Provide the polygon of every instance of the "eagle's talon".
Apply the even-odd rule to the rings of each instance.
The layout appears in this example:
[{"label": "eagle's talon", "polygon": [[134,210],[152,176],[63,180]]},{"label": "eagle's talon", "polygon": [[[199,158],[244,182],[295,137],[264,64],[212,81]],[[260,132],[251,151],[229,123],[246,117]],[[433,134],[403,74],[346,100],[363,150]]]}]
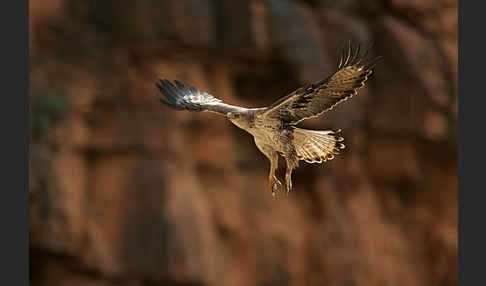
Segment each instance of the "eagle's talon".
[{"label": "eagle's talon", "polygon": [[286,194],[288,195],[290,192],[292,188],[292,182],[291,178],[292,168],[288,166],[290,165],[288,159],[287,161],[287,168],[285,177],[286,189]]},{"label": "eagle's talon", "polygon": [[282,184],[277,178],[273,177],[270,181],[270,187],[272,192],[272,196],[274,196],[275,198],[276,193],[282,186]]},{"label": "eagle's talon", "polygon": [[287,186],[286,187],[286,195],[290,195],[289,194],[292,189],[292,182],[288,182]]}]

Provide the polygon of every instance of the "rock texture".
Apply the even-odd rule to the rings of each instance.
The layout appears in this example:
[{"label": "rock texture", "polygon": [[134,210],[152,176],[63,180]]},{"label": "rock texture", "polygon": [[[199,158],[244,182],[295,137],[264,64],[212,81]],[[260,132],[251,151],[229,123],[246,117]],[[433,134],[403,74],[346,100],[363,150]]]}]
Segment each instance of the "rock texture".
[{"label": "rock texture", "polygon": [[[332,285],[457,285],[457,1],[373,1],[211,0],[131,1],[31,0],[30,5],[31,100],[30,219],[30,268],[32,285]],[[175,112],[157,103],[154,83],[159,76],[188,82],[230,103],[261,107],[307,82],[323,78],[334,70],[339,52],[349,39],[366,45],[373,42],[370,54],[385,56],[366,88],[356,97],[322,117],[304,122],[303,126],[316,129],[343,129],[347,150],[323,166],[304,164],[294,173],[294,192],[274,199],[267,187],[268,162],[256,149],[251,137],[220,117],[204,113]]]}]

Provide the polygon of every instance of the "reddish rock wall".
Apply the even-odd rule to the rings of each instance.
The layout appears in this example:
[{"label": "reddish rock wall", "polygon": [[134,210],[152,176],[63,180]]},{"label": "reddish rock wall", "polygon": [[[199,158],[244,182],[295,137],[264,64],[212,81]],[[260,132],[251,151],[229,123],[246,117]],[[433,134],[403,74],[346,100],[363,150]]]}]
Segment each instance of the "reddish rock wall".
[{"label": "reddish rock wall", "polygon": [[[31,0],[30,5],[32,135],[30,169],[30,265],[32,285],[428,285],[457,285],[457,1],[294,1],[286,0],[132,1]],[[248,106],[263,106],[305,83],[327,76],[335,68],[338,52],[349,39],[366,44],[374,42],[370,54],[384,56],[368,86],[357,97],[337,107],[333,112],[306,122],[302,126],[318,129],[342,129],[347,149],[334,160],[321,166],[304,164],[294,173],[294,193],[274,199],[267,187],[268,162],[256,148],[251,137],[216,115],[172,111],[157,102],[154,84],[158,76],[185,81],[228,102]]]}]

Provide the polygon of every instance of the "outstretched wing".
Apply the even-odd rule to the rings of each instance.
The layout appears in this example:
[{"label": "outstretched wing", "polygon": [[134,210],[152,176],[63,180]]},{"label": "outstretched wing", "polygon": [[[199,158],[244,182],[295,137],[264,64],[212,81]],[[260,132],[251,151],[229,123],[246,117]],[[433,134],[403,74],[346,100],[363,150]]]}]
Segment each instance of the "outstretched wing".
[{"label": "outstretched wing", "polygon": [[162,95],[167,99],[159,98],[161,102],[176,110],[205,111],[217,113],[225,115],[229,112],[236,111],[240,111],[244,108],[227,104],[220,100],[205,92],[202,92],[193,87],[187,87],[182,83],[176,80],[174,81],[175,85],[167,79],[160,79],[156,84]]},{"label": "outstretched wing", "polygon": [[371,74],[375,63],[380,57],[368,63],[363,63],[362,59],[365,55],[361,56],[359,46],[354,52],[350,42],[348,50],[343,52],[343,55],[334,74],[327,78],[318,82],[309,84],[300,88],[288,95],[278,100],[270,106],[266,111],[261,114],[266,120],[278,120],[293,125],[305,119],[317,116],[325,112],[330,110],[339,103],[351,97],[356,94],[358,89],[364,86],[366,81]]}]

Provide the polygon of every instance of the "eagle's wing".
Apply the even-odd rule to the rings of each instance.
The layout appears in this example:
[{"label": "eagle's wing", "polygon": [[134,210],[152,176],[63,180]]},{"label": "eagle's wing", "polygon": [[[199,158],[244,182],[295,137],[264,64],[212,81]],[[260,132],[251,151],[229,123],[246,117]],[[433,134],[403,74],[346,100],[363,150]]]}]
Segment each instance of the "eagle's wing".
[{"label": "eagle's wing", "polygon": [[229,112],[241,110],[242,108],[224,103],[223,101],[214,97],[206,92],[202,92],[193,87],[187,87],[182,83],[176,80],[174,81],[175,85],[167,79],[160,79],[156,84],[162,95],[164,95],[167,101],[162,98],[159,98],[161,102],[176,110],[205,111],[217,113],[225,115]]},{"label": "eagle's wing", "polygon": [[305,119],[320,115],[325,112],[330,110],[339,103],[357,94],[357,90],[363,86],[370,75],[375,64],[379,57],[368,63],[363,63],[359,47],[354,52],[350,44],[348,50],[343,52],[343,55],[334,74],[327,78],[318,82],[309,84],[298,89],[290,94],[283,97],[275,102],[265,111],[260,115],[266,120],[281,121],[293,125]]}]

